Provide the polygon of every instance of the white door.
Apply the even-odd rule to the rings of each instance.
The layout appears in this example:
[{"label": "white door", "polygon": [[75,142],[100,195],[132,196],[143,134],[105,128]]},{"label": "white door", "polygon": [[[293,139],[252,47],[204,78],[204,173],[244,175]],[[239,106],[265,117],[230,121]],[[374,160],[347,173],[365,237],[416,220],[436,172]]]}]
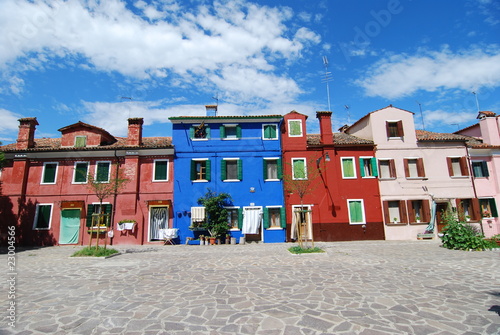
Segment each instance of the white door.
[{"label": "white door", "polygon": [[162,206],[160,207],[150,207],[149,231],[149,241],[155,241],[160,240],[164,237],[160,233],[160,229],[167,229],[168,225],[169,215],[168,217],[169,210],[169,206]]}]

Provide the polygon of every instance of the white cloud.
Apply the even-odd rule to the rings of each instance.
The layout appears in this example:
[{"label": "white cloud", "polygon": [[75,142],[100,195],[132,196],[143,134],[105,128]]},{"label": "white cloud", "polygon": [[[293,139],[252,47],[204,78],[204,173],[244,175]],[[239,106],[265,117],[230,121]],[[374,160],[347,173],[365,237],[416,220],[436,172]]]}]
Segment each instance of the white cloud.
[{"label": "white cloud", "polygon": [[4,141],[3,145],[6,142],[14,142],[17,137],[17,133],[19,124],[18,119],[23,117],[18,114],[12,112],[8,110],[0,108],[0,120],[2,120],[0,123],[0,137],[0,141]]},{"label": "white cloud", "polygon": [[[227,79],[233,79],[225,69],[234,68],[239,70],[239,84],[253,80],[264,81],[275,76],[276,64],[298,60],[303,49],[311,45],[320,43],[319,35],[308,29],[287,24],[294,14],[288,7],[270,7],[257,5],[241,0],[215,1],[209,5],[204,2],[196,8],[183,7],[174,1],[136,1],[133,5],[140,14],[135,14],[120,0],[95,1],[89,0],[54,0],[36,1],[2,0],[0,4],[0,29],[4,32],[0,36],[0,71],[14,73],[12,69],[23,71],[41,69],[54,62],[56,56],[63,66],[76,66],[108,72],[113,71],[136,78],[167,77],[174,75],[185,77],[187,83],[193,83],[206,76],[211,87]],[[272,100],[276,97],[293,97],[300,92],[292,78],[281,78],[285,83],[276,88],[266,87],[267,91],[254,89],[245,92],[245,96]]]},{"label": "white cloud", "polygon": [[484,87],[500,87],[500,49],[494,45],[491,50],[475,49],[465,52],[453,53],[446,49],[438,52],[426,52],[411,56],[405,54],[392,56],[381,60],[373,65],[362,78],[356,80],[355,84],[364,88],[368,96],[378,96],[391,99],[404,97],[412,94],[419,90],[432,92],[443,89],[451,89],[472,90]]},{"label": "white cloud", "polygon": [[[433,110],[427,110],[423,112],[424,118],[424,123],[426,128],[436,126],[449,125],[447,126],[453,125],[455,130],[463,127],[468,126],[476,122],[477,113],[473,112],[459,112],[455,111]],[[419,122],[421,117],[418,117]]]}]

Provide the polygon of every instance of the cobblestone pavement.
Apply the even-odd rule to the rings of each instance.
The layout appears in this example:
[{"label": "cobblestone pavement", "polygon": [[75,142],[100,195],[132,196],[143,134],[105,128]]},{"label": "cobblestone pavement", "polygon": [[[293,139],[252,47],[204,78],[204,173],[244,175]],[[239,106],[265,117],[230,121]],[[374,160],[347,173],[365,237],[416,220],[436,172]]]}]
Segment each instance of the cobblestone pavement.
[{"label": "cobblestone pavement", "polygon": [[[202,246],[116,246],[123,254],[107,259],[77,259],[68,257],[79,248],[71,246],[21,250],[16,252],[16,328],[9,327],[5,317],[0,326],[0,334],[118,334],[137,335],[170,334],[282,334],[286,335],[303,334],[500,334],[500,251],[471,252],[442,249],[437,241],[365,241],[358,242],[316,243],[327,253],[295,256],[286,251],[292,244],[261,244]],[[10,303],[5,293],[0,295],[0,301],[4,315]],[[9,290],[6,275],[0,285],[3,293]],[[6,253],[0,255],[3,266],[7,269]]]}]

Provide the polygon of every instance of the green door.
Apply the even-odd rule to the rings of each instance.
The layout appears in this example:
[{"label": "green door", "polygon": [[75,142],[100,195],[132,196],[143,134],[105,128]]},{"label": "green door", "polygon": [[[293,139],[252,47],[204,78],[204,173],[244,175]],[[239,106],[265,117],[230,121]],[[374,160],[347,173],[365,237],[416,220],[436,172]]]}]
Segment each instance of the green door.
[{"label": "green door", "polygon": [[61,223],[59,240],[59,244],[77,244],[79,239],[79,235],[81,216],[81,209],[63,209],[61,212]]}]

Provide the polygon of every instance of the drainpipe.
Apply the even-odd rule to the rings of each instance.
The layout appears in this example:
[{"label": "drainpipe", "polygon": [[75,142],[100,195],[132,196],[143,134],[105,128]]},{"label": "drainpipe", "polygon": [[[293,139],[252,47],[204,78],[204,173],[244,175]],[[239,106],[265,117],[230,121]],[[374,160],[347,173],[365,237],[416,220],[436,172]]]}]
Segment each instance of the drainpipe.
[{"label": "drainpipe", "polygon": [[[465,144],[466,151],[468,164],[469,166],[469,172],[471,180],[474,196],[475,199],[478,199],[475,185],[474,178],[473,170],[470,156],[469,149],[467,146],[467,144]],[[482,220],[481,211],[480,214],[480,226],[482,235],[484,236],[484,230]]]}]

